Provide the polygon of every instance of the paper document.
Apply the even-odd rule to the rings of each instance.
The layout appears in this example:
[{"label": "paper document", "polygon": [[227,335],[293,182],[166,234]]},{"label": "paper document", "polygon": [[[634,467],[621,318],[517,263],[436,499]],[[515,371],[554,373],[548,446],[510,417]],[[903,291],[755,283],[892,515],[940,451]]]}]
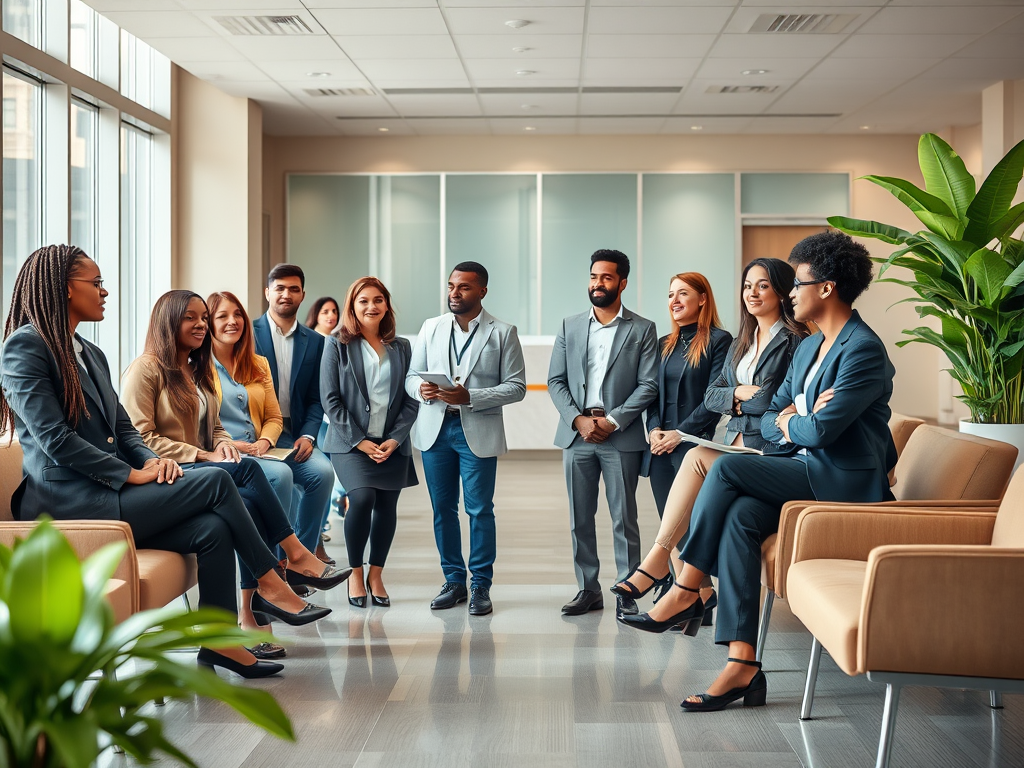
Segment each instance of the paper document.
[{"label": "paper document", "polygon": [[706,440],[697,436],[678,431],[684,442],[689,442],[721,452],[731,454],[746,454],[763,455],[762,451],[755,449],[742,446],[733,446]]},{"label": "paper document", "polygon": [[267,451],[261,458],[264,458],[273,460],[284,461],[291,457],[295,452],[296,448],[292,447],[293,448],[273,448]]},{"label": "paper document", "polygon": [[414,375],[418,376],[426,382],[433,384],[442,389],[448,390],[453,389],[457,386],[448,375],[442,372],[438,373],[430,372],[419,372],[413,371]]}]

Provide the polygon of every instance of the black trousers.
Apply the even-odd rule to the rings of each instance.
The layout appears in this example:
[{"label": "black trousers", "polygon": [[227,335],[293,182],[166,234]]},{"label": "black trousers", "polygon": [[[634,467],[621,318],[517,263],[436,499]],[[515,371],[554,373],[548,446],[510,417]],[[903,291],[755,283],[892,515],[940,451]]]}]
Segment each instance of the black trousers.
[{"label": "black trousers", "polygon": [[362,567],[367,541],[370,546],[368,563],[373,566],[384,567],[395,534],[397,522],[397,506],[401,490],[385,490],[367,487],[363,487],[349,491],[349,508],[345,515],[344,530],[349,564],[353,569]]},{"label": "black trousers", "polygon": [[782,506],[788,501],[815,498],[809,484],[805,462],[799,458],[746,455],[723,455],[710,469],[695,503],[689,527],[689,538],[681,553],[683,560],[706,574],[717,574],[719,578],[719,602],[716,626],[716,643],[723,644],[738,640],[755,646],[758,629],[760,593],[761,543],[777,531]]},{"label": "black trousers", "polygon": [[137,547],[197,554],[200,603],[237,613],[234,551],[256,575],[264,575],[277,564],[277,559],[267,546],[237,490],[231,475],[220,465],[189,470],[172,484],[124,485],[119,494],[121,519],[131,526]]}]

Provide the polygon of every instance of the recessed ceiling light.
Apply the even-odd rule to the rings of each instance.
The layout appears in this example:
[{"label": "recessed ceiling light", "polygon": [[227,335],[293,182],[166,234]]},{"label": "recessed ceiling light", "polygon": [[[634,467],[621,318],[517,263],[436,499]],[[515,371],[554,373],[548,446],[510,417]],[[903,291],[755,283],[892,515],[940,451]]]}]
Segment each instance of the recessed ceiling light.
[{"label": "recessed ceiling light", "polygon": [[532,126],[527,126],[522,130],[526,131],[531,132],[536,130],[536,128]]},{"label": "recessed ceiling light", "polygon": [[532,48],[526,47],[514,47],[513,46],[512,51],[516,53],[524,53],[528,51],[532,50]]},{"label": "recessed ceiling light", "polygon": [[529,76],[535,74],[535,70],[527,70],[520,70],[516,71],[516,76]]},{"label": "recessed ceiling light", "polygon": [[531,104],[523,104],[522,106],[521,104],[521,109],[525,110],[529,110],[540,109],[539,105]]},{"label": "recessed ceiling light", "polygon": [[694,125],[689,128],[693,131],[701,131],[704,127],[700,125]]},{"label": "recessed ceiling light", "polygon": [[861,127],[860,125],[860,130],[870,130],[870,126],[868,125],[862,125]]},{"label": "recessed ceiling light", "polygon": [[505,25],[513,29],[519,29],[524,27],[530,24],[531,22],[527,20],[519,19],[505,21]]},{"label": "recessed ceiling light", "polygon": [[390,129],[386,127],[379,127],[378,130],[380,132],[389,132]]},{"label": "recessed ceiling light", "polygon": [[749,69],[741,71],[741,74],[749,76],[756,75],[762,75],[767,74],[770,70],[762,69]]},{"label": "recessed ceiling light", "polygon": [[330,76],[332,74],[329,72],[309,72],[306,76],[313,78],[325,78]]}]

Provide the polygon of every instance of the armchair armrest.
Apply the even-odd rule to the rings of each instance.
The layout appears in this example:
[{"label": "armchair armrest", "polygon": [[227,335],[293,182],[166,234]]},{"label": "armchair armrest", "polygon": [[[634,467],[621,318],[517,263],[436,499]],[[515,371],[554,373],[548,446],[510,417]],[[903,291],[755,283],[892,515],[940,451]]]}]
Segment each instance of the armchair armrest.
[{"label": "armchair armrest", "polygon": [[886,671],[1024,680],[1024,655],[1010,650],[1024,631],[1024,612],[1017,610],[1019,585],[1024,582],[1024,549],[1008,549],[985,546],[929,545],[876,547],[868,559],[858,638],[858,665],[861,671]]},{"label": "armchair armrest", "polygon": [[[828,508],[841,509],[863,508],[864,504],[834,502],[819,502],[811,500],[786,502],[781,511],[776,546],[776,554],[774,580],[775,591],[778,597],[785,599],[786,580],[789,568],[793,560],[797,522],[801,513],[810,506],[820,507],[825,504]],[[869,507],[883,509],[900,508],[939,509],[947,508],[956,509],[984,509],[991,508],[994,512],[998,507],[1001,500],[926,500],[883,502],[873,504]]]}]

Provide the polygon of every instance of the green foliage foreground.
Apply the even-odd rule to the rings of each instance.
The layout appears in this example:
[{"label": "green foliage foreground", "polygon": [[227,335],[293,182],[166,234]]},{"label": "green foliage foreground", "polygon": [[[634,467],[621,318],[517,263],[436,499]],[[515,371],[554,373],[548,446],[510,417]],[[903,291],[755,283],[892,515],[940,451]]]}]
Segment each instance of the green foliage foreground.
[{"label": "green foliage foreground", "polygon": [[[196,764],[166,738],[160,719],[141,714],[143,706],[160,699],[190,700],[195,694],[226,703],[255,724],[278,737],[294,740],[291,723],[272,696],[264,691],[233,685],[194,664],[172,661],[166,652],[201,645],[216,648],[251,642],[254,636],[237,628],[230,613],[205,608],[185,615],[175,608],[145,611],[115,625],[113,611],[104,596],[105,586],[126,551],[123,544],[108,545],[81,563],[62,533],[44,519],[25,540],[16,542],[13,551],[0,544],[0,768],[87,768],[112,743],[143,763],[152,762],[160,751],[191,767]],[[131,674],[121,665],[133,661]]]}]

